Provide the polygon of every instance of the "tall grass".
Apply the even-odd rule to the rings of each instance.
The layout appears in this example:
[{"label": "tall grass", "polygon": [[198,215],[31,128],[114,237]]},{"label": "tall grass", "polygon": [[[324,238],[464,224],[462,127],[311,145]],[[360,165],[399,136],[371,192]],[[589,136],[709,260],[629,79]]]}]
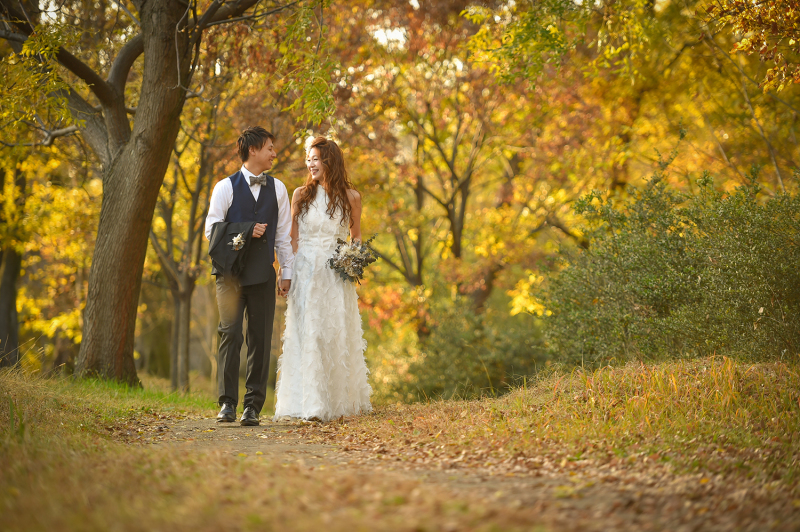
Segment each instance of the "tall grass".
[{"label": "tall grass", "polygon": [[435,456],[480,455],[506,459],[515,455],[538,459],[545,456],[552,462],[591,459],[595,465],[650,456],[673,465],[676,471],[699,470],[793,483],[799,478],[796,454],[800,439],[800,373],[797,366],[781,363],[745,364],[722,356],[655,364],[632,363],[621,367],[604,367],[590,372],[579,368],[569,372],[557,369],[500,398],[475,401],[433,401],[425,404],[389,406],[378,410],[377,415],[317,429],[325,438],[387,447],[401,454],[411,449],[421,449]]}]

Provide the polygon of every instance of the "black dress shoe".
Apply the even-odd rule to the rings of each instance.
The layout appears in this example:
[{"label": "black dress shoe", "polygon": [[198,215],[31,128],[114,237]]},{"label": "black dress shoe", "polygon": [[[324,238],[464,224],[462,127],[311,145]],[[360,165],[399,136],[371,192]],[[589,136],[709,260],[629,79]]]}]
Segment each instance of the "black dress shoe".
[{"label": "black dress shoe", "polygon": [[223,403],[222,407],[220,411],[217,416],[217,422],[235,422],[235,406],[230,403]]},{"label": "black dress shoe", "polygon": [[259,425],[259,415],[252,406],[246,406],[240,420],[240,424],[243,426],[255,426]]}]

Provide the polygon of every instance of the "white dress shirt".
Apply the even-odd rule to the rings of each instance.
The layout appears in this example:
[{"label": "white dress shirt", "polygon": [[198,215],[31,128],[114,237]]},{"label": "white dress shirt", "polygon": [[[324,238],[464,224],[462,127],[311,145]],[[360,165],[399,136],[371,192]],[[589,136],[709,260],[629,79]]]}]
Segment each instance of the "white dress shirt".
[{"label": "white dress shirt", "polygon": [[[290,235],[291,225],[291,206],[285,185],[275,177],[274,180],[278,209],[277,224],[275,236],[275,247],[278,260],[281,266],[282,279],[291,279],[294,256],[291,245]],[[231,180],[227,178],[218,182],[215,186],[210,199],[209,209],[205,224],[205,237],[210,240],[211,230],[214,223],[224,221],[233,199],[233,190]],[[261,185],[257,183],[249,186],[255,200],[259,197]],[[240,170],[250,184],[250,178],[254,174],[242,166]],[[264,267],[272,267],[271,264]]]}]

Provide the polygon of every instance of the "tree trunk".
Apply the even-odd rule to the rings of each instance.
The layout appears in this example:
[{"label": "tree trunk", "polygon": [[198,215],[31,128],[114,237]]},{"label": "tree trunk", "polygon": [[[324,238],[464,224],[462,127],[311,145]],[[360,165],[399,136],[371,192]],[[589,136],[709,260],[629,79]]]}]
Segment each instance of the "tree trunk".
[{"label": "tree trunk", "polygon": [[189,360],[191,324],[192,298],[195,287],[195,279],[188,275],[183,274],[179,288],[169,290],[173,299],[174,312],[171,329],[170,372],[172,391],[188,392],[190,388],[189,375]]},{"label": "tree trunk", "polygon": [[60,373],[68,375],[72,373],[74,368],[75,344],[67,337],[62,334],[57,333],[53,339],[54,347],[54,359],[51,373]]},{"label": "tree trunk", "polygon": [[16,365],[20,361],[18,331],[18,320],[16,304],[17,294],[17,283],[21,266],[21,257],[12,246],[0,251],[0,367]]},{"label": "tree trunk", "polygon": [[173,318],[170,327],[170,371],[171,391],[177,391],[179,384],[178,372],[179,334],[179,317],[181,312],[180,301],[180,297],[177,289],[170,289],[173,300]]},{"label": "tree trunk", "polygon": [[84,376],[94,375],[131,384],[139,384],[133,358],[134,333],[138,299],[149,232],[156,203],[180,124],[180,113],[185,100],[191,56],[187,32],[175,30],[185,11],[178,3],[140,2],[144,53],[144,67],[141,94],[130,138],[113,151],[113,162],[103,171],[104,191],[96,244],[90,275],[82,343],[76,366],[76,374]]},{"label": "tree trunk", "polygon": [[178,388],[184,392],[188,392],[190,388],[189,377],[189,352],[190,338],[191,316],[191,304],[194,287],[194,280],[188,282],[188,286],[180,293],[179,308],[179,313],[176,317],[176,324],[178,331],[178,350],[177,354],[178,366]]}]

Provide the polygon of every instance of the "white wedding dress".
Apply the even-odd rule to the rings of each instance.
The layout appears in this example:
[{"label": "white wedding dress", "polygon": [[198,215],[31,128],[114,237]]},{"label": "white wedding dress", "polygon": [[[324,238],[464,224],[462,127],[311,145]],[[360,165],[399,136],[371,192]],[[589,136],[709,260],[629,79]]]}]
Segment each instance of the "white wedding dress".
[{"label": "white wedding dress", "polygon": [[305,214],[298,219],[299,238],[288,302],[282,352],[278,360],[278,374],[276,388],[275,421],[286,417],[327,421],[343,416],[349,416],[371,411],[370,396],[372,391],[367,378],[368,372],[364,356],[366,346],[357,302],[358,298],[354,283],[343,281],[326,263],[337,247],[337,237],[346,240],[349,231],[346,223],[339,223],[339,216],[332,220],[327,213],[327,193],[318,185],[316,197]]}]

